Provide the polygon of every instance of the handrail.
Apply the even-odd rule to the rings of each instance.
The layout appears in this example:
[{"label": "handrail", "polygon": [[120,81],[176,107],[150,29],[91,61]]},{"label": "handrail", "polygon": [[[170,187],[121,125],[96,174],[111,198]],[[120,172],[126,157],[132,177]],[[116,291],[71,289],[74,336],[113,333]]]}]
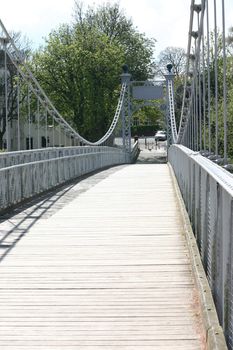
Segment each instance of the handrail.
[{"label": "handrail", "polygon": [[212,292],[216,306],[220,323],[226,336],[232,335],[233,307],[232,303],[233,289],[233,257],[231,249],[233,245],[233,175],[200,154],[180,145],[172,145],[169,149],[168,154],[168,158],[173,168],[185,203],[201,255],[202,260]]},{"label": "handrail", "polygon": [[137,159],[140,153],[139,143],[138,139],[134,144],[132,148],[131,153],[130,160],[131,158],[131,163],[134,163]]},{"label": "handrail", "polygon": [[0,210],[4,210],[38,194],[51,189],[70,180],[91,172],[107,167],[115,165],[129,163],[128,156],[123,149],[111,147],[105,147],[106,149],[102,148],[102,152],[95,151],[94,147],[87,153],[68,155],[61,157],[56,157],[49,159],[38,160],[11,166],[0,169]]}]

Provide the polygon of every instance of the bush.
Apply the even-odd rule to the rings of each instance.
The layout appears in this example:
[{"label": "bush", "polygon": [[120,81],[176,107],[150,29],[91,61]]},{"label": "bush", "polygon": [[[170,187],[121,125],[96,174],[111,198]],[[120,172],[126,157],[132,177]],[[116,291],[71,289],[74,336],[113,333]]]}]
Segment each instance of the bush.
[{"label": "bush", "polygon": [[131,130],[131,134],[133,138],[136,135],[140,137],[143,136],[154,136],[156,131],[159,129],[159,125],[144,125],[140,126],[132,126]]}]

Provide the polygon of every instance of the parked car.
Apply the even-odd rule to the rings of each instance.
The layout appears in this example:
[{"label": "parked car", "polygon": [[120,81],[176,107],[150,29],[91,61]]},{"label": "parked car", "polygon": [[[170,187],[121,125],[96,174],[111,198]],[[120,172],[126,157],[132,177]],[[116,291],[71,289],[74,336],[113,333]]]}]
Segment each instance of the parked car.
[{"label": "parked car", "polygon": [[162,131],[157,131],[155,135],[155,139],[156,143],[158,141],[165,141],[167,138],[166,132],[161,130]]}]

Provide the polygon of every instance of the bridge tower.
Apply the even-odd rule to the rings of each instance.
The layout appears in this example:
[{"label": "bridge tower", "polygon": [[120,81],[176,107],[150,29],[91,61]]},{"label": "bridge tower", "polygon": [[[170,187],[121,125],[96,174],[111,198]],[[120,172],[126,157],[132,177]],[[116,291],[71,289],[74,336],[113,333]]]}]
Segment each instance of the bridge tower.
[{"label": "bridge tower", "polygon": [[153,80],[141,81],[131,81],[131,74],[129,74],[127,65],[123,65],[123,72],[121,75],[121,82],[123,86],[125,83],[125,90],[123,103],[121,111],[122,115],[122,132],[123,146],[126,151],[130,153],[131,151],[131,124],[132,114],[137,110],[143,107],[148,106],[160,107],[161,109],[162,102],[160,102],[164,100],[164,80],[160,81],[159,80],[151,81]]},{"label": "bridge tower", "polygon": [[172,69],[173,65],[169,64],[167,66],[168,73],[164,75],[166,79],[166,101],[167,107],[166,111],[167,127],[167,145],[168,147],[176,141],[177,135],[175,122],[175,118],[174,93],[174,80],[175,74],[172,73]]},{"label": "bridge tower", "polygon": [[123,72],[121,75],[121,82],[122,84],[126,84],[126,88],[123,102],[122,111],[122,132],[123,146],[126,151],[130,153],[131,151],[131,114],[130,91],[130,84],[131,74],[129,74],[127,65],[123,65],[122,70],[123,68]]}]

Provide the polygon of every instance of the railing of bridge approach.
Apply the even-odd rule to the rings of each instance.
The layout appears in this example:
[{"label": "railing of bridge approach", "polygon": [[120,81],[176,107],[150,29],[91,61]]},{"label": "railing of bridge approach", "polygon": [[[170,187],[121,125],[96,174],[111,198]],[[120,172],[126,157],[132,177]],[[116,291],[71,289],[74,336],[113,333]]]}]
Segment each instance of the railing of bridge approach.
[{"label": "railing of bridge approach", "polygon": [[233,95],[232,72],[233,61],[232,28],[227,35],[226,31],[232,24],[230,16],[233,10],[233,6],[230,2],[222,0],[203,0],[199,2],[192,0],[191,4],[187,59],[182,108],[178,130],[176,131],[177,122],[173,107],[174,85],[172,72],[167,75],[167,79],[171,87],[168,93],[170,103],[169,116],[171,130],[174,129],[171,136],[172,144],[168,152],[168,158],[175,172],[199,248],[202,260],[212,292],[220,322],[224,330],[229,349],[233,349],[233,177],[231,173],[233,168],[233,121],[232,117]]}]

